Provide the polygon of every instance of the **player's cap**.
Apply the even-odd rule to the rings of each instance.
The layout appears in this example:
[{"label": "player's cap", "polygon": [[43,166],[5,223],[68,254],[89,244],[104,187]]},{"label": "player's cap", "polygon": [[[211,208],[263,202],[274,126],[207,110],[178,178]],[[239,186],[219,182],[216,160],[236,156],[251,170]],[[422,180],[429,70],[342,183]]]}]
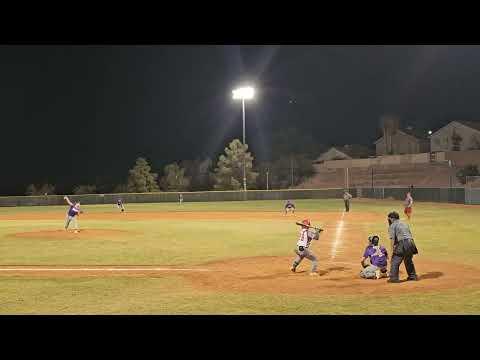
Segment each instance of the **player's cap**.
[{"label": "player's cap", "polygon": [[311,225],[310,220],[306,219],[305,218],[302,222],[302,224],[306,226],[310,226]]}]

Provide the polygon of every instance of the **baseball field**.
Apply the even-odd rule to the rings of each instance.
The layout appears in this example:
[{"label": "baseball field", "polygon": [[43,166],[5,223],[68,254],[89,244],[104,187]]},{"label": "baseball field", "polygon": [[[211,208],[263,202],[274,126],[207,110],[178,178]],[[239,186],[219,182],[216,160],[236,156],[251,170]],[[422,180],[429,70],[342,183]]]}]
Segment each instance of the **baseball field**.
[{"label": "baseball field", "polygon": [[[127,213],[122,213],[113,205],[81,205],[84,212],[79,219],[80,233],[66,232],[63,228],[67,208],[63,206],[0,208],[0,314],[480,314],[480,207],[459,205],[416,202],[410,224],[420,254],[414,257],[419,282],[386,283],[386,279],[366,280],[359,278],[360,262],[369,234],[379,234],[381,243],[389,247],[386,214],[394,210],[402,214],[402,201],[354,199],[349,213],[343,213],[343,200],[296,200],[296,214],[284,215],[282,201],[252,201],[193,203],[126,204]],[[319,277],[309,276],[310,261],[304,260],[295,274],[289,271],[299,230],[295,223],[305,218],[325,229],[318,241],[313,241],[310,248],[319,258]],[[402,264],[400,278],[407,278]]]}]

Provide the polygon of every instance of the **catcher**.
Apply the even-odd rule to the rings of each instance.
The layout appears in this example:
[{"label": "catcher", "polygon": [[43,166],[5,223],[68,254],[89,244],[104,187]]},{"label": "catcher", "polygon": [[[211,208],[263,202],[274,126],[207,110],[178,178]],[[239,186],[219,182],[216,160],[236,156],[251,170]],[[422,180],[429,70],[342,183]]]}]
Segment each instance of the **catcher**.
[{"label": "catcher", "polygon": [[297,222],[296,224],[301,226],[300,235],[298,240],[297,245],[294,251],[297,256],[294,260],[292,266],[290,270],[294,272],[303,259],[306,258],[312,262],[312,266],[310,274],[314,276],[318,276],[317,268],[318,262],[316,257],[309,249],[310,244],[312,239],[317,240],[319,239],[319,235],[322,230],[317,228],[311,227],[311,223],[307,218],[300,223]]},{"label": "catcher", "polygon": [[363,269],[360,273],[360,277],[367,279],[379,279],[387,276],[387,262],[388,254],[386,248],[383,246],[379,246],[379,236],[375,235],[368,237],[369,244],[366,248],[361,262]]}]

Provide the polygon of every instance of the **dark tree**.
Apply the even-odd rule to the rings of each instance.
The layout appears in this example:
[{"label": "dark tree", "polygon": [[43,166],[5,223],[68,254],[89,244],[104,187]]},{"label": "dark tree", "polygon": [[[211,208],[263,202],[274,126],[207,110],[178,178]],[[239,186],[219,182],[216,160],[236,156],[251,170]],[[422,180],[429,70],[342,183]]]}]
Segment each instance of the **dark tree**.
[{"label": "dark tree", "polygon": [[243,173],[244,163],[245,161],[247,183],[249,189],[256,188],[256,183],[257,173],[253,171],[253,157],[249,151],[248,153],[248,145],[243,145],[238,139],[234,139],[224,150],[225,154],[220,155],[214,174],[215,180],[214,188],[217,190],[238,190],[242,188],[243,180]]},{"label": "dark tree", "polygon": [[159,191],[159,187],[157,183],[158,174],[151,172],[151,168],[146,159],[140,157],[136,161],[135,165],[129,172],[127,187],[129,192],[139,192],[139,193]]}]

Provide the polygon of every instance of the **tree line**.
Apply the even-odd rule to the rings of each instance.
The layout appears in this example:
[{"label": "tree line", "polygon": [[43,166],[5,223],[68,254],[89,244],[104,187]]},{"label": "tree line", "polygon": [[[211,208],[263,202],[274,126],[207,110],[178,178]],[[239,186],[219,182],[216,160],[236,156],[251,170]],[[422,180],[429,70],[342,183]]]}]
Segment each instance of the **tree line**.
[{"label": "tree line", "polygon": [[[133,167],[129,170],[125,181],[118,184],[112,189],[112,193],[121,193],[132,192],[139,193],[165,191],[180,192],[184,191],[239,190],[243,188],[243,165],[245,161],[247,189],[282,189],[298,185],[314,173],[311,156],[307,154],[296,154],[290,151],[272,161],[262,161],[255,163],[253,154],[249,151],[248,144],[244,144],[238,139],[234,139],[228,145],[215,163],[209,158],[182,161],[169,164],[163,167],[161,175],[154,171],[146,158],[142,157],[137,158]],[[27,188],[26,195],[50,195],[55,194],[55,186],[50,184],[37,185],[31,184]],[[97,186],[90,184],[77,185],[73,190],[73,194],[90,194],[97,193]]]}]

